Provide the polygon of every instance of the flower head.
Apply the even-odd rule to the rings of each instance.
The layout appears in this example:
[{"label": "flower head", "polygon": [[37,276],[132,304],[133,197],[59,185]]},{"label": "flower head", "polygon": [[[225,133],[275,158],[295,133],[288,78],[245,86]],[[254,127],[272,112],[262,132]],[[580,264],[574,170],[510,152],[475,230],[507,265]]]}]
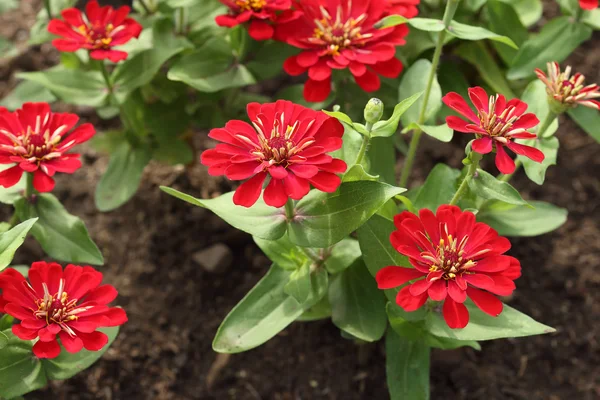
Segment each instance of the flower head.
[{"label": "flower head", "polygon": [[579,4],[582,9],[587,10],[593,10],[597,8],[598,8],[599,2],[598,0],[579,0]]},{"label": "flower head", "polygon": [[264,200],[269,206],[282,207],[289,198],[300,200],[310,191],[310,185],[324,192],[334,192],[341,183],[341,179],[335,174],[344,172],[348,166],[344,161],[331,157],[327,153],[341,148],[344,129],[339,121],[319,111],[315,111],[287,101],[280,100],[275,103],[260,104],[251,102],[246,109],[252,125],[238,120],[229,121],[224,128],[213,129],[208,136],[221,142],[213,149],[204,151],[200,161],[209,167],[209,175],[224,175],[233,180],[247,180],[236,190],[233,200],[235,204],[250,207],[259,199],[264,180],[270,175],[270,181],[264,192]]},{"label": "flower head", "polygon": [[12,332],[22,340],[32,340],[39,337],[39,341],[33,346],[33,352],[39,358],[56,358],[61,350],[57,338],[69,353],[76,353],[84,348],[91,351],[98,351],[107,344],[108,338],[104,333],[96,331],[97,328],[123,325],[128,320],[125,311],[120,308],[112,308],[107,305],[117,297],[117,292],[112,285],[101,285],[102,274],[91,267],[68,265],[64,270],[58,263],[34,262],[28,272],[29,282],[16,270],[9,268],[0,273],[0,312],[8,314],[21,321],[12,326]]},{"label": "flower head", "polygon": [[216,22],[219,26],[232,27],[249,22],[248,30],[249,34],[253,39],[261,41],[271,39],[274,33],[273,23],[286,20],[298,15],[291,11],[292,0],[219,0],[230,9],[228,14],[222,15],[216,17]]},{"label": "flower head", "polygon": [[418,10],[417,6],[418,6],[421,0],[388,0],[391,6],[389,10],[389,15],[401,15],[407,18],[412,18],[418,16]]},{"label": "flower head", "polygon": [[331,79],[332,69],[349,69],[357,84],[366,92],[373,92],[380,88],[380,75],[390,78],[395,78],[401,73],[403,66],[396,57],[396,46],[404,44],[408,29],[405,24],[383,29],[375,29],[373,25],[389,12],[388,0],[354,1],[330,0],[308,0],[296,3],[302,14],[299,18],[278,24],[276,30],[276,38],[303,50],[299,55],[288,58],[283,65],[287,73],[294,76],[308,71],[308,79],[304,88],[304,96],[307,101],[317,102],[325,100],[331,92]]},{"label": "flower head", "polygon": [[539,79],[545,84],[550,103],[553,109],[559,113],[566,111],[566,109],[575,107],[579,104],[588,107],[596,109],[600,109],[600,102],[593,99],[600,98],[600,87],[596,84],[592,84],[585,86],[585,76],[577,72],[571,77],[571,67],[568,65],[564,72],[561,72],[560,65],[556,62],[547,63],[548,69],[548,76],[541,69],[536,69],[535,72]]},{"label": "flower head", "polygon": [[406,211],[396,216],[394,222],[397,229],[391,235],[391,243],[398,252],[408,257],[414,268],[391,266],[381,269],[376,276],[379,289],[389,289],[401,286],[410,281],[414,281],[400,290],[396,299],[397,304],[406,311],[414,311],[424,305],[428,298],[437,301],[444,301],[442,309],[443,315],[450,328],[463,328],[468,324],[469,314],[464,303],[468,296],[483,312],[496,317],[502,312],[503,305],[494,295],[510,295],[515,289],[514,280],[520,276],[521,267],[518,260],[503,254],[512,247],[506,238],[498,236],[496,231],[484,223],[476,222],[474,213],[463,212],[456,206],[441,205],[435,214],[427,209],[421,209],[418,216]]},{"label": "flower head", "polygon": [[33,187],[40,192],[47,192],[53,190],[55,183],[53,177],[56,172],[73,173],[82,166],[79,154],[65,154],[74,146],[90,139],[95,133],[94,127],[88,123],[83,124],[69,133],[79,120],[78,115],[67,113],[53,113],[47,103],[25,103],[22,108],[12,112],[0,107],[0,164],[10,164],[17,163],[17,165],[0,172],[0,186],[8,188],[18,183],[22,176],[23,172],[33,173]]},{"label": "flower head", "polygon": [[469,96],[478,113],[473,111],[462,96],[455,92],[451,92],[444,96],[443,101],[446,105],[465,117],[470,121],[466,121],[456,116],[450,116],[445,119],[449,127],[460,132],[474,134],[478,137],[472,144],[472,150],[481,154],[486,154],[495,149],[496,153],[495,162],[498,170],[504,174],[514,173],[515,163],[508,155],[504,147],[508,148],[517,154],[525,156],[536,162],[543,162],[544,154],[538,149],[515,142],[515,139],[531,139],[537,136],[527,130],[536,126],[539,122],[538,118],[532,113],[525,114],[528,105],[519,99],[513,99],[507,102],[505,96],[497,94],[489,97],[482,87],[469,88]]},{"label": "flower head", "polygon": [[65,20],[55,19],[51,20],[48,26],[48,31],[63,38],[53,40],[53,44],[59,51],[72,52],[81,49],[86,49],[90,51],[90,57],[97,60],[109,59],[112,63],[127,59],[128,53],[114,49],[114,47],[127,43],[130,39],[139,37],[143,27],[132,18],[127,18],[130,8],[126,6],[121,7],[115,10],[110,6],[100,7],[96,0],[92,0],[87,3],[85,13],[75,8],[69,8],[60,12]]}]

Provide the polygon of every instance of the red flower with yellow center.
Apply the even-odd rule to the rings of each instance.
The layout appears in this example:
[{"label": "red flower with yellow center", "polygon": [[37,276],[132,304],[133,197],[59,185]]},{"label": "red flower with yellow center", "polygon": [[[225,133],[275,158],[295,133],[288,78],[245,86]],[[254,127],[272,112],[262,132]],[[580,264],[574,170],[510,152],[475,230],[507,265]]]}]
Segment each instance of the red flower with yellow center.
[{"label": "red flower with yellow center", "polygon": [[495,162],[499,171],[504,174],[512,174],[515,169],[515,163],[508,155],[504,148],[508,148],[517,154],[525,156],[536,162],[542,162],[545,156],[541,151],[535,148],[514,142],[515,139],[531,139],[537,136],[527,130],[536,126],[539,122],[538,118],[532,113],[525,114],[528,105],[519,99],[513,99],[507,102],[503,95],[488,96],[482,87],[469,88],[469,96],[477,111],[475,114],[461,95],[452,91],[442,98],[445,104],[468,119],[467,121],[455,116],[446,117],[446,124],[452,129],[460,132],[474,134],[479,138],[472,142],[472,150],[481,154],[486,154],[496,150]]},{"label": "red flower with yellow center", "polygon": [[72,52],[81,49],[86,49],[90,51],[90,57],[99,60],[108,59],[113,62],[118,62],[127,58],[128,53],[114,49],[115,46],[123,45],[133,38],[138,38],[142,30],[142,26],[132,18],[127,18],[130,8],[126,6],[121,7],[115,10],[110,6],[100,7],[96,0],[87,2],[85,14],[76,8],[65,9],[61,13],[65,21],[57,19],[51,20],[48,26],[48,31],[63,38],[53,40],[53,44],[59,51]]},{"label": "red flower with yellow center", "polygon": [[34,354],[39,358],[56,358],[61,352],[57,337],[68,352],[76,353],[84,348],[91,351],[101,350],[108,343],[108,338],[104,333],[96,331],[97,328],[119,326],[128,321],[124,309],[108,306],[117,296],[117,292],[112,285],[101,285],[102,274],[91,267],[68,265],[64,270],[58,263],[34,262],[28,272],[29,282],[16,270],[9,268],[0,273],[0,312],[8,314],[21,321],[12,326],[12,332],[22,340],[31,340],[39,338],[33,347]]},{"label": "red flower with yellow center", "polygon": [[232,180],[247,180],[236,190],[233,200],[235,204],[250,207],[257,201],[260,196],[265,179],[270,175],[270,180],[264,192],[263,198],[266,204],[276,207],[283,207],[289,198],[298,200],[308,194],[311,185],[324,192],[334,192],[342,182],[336,174],[344,172],[347,167],[346,163],[327,154],[341,148],[344,129],[339,121],[319,111],[315,111],[287,101],[280,100],[275,103],[260,104],[256,103],[248,103],[247,110],[252,125],[238,120],[229,121],[224,128],[213,129],[208,136],[221,142],[214,149],[206,150],[201,157],[201,162],[209,167],[208,173],[213,176],[224,175]]},{"label": "red flower with yellow center", "polygon": [[232,27],[249,22],[248,31],[249,35],[254,39],[258,41],[272,39],[274,32],[273,23],[277,23],[297,16],[291,9],[292,5],[292,0],[219,0],[225,5],[229,7],[229,13],[216,17],[216,22],[219,26]]},{"label": "red flower with yellow center", "polygon": [[24,172],[33,173],[33,187],[40,192],[47,192],[53,190],[55,183],[52,177],[57,172],[72,174],[81,167],[80,154],[65,154],[73,147],[90,139],[95,133],[95,129],[91,124],[87,123],[81,125],[69,133],[75,126],[79,119],[78,115],[67,113],[53,113],[47,103],[25,103],[22,108],[12,112],[0,107],[0,164],[18,164],[12,167],[0,172],[0,186],[8,188],[18,183]]},{"label": "red flower with yellow center", "polygon": [[560,106],[570,108],[581,105],[598,110],[600,107],[600,102],[594,99],[600,98],[600,87],[596,84],[590,84],[585,86],[585,76],[577,72],[571,76],[571,67],[568,65],[564,72],[561,72],[560,65],[556,62],[547,63],[548,71],[548,76],[541,69],[536,69],[535,72],[538,77],[546,86],[547,94]]},{"label": "red flower with yellow center", "polygon": [[287,73],[294,76],[308,71],[309,78],[304,87],[304,96],[307,101],[317,102],[325,100],[331,92],[331,79],[332,69],[349,69],[357,84],[368,93],[380,89],[380,75],[390,78],[397,78],[403,67],[400,61],[395,58],[396,46],[404,44],[408,29],[405,24],[385,29],[375,29],[374,24],[389,13],[390,7],[387,0],[355,1],[330,0],[309,0],[296,3],[302,14],[299,18],[277,24],[276,38],[303,50],[299,55],[288,58],[283,65]]},{"label": "red flower with yellow center", "polygon": [[392,233],[390,239],[393,246],[398,252],[408,257],[415,269],[396,266],[389,266],[382,269],[375,275],[379,289],[389,289],[398,287],[410,281],[415,281],[400,290],[395,301],[406,311],[415,311],[425,304],[428,298],[437,301],[444,301],[442,309],[443,315],[450,328],[464,328],[469,322],[469,313],[464,303],[468,296],[483,312],[496,317],[502,312],[503,305],[494,295],[510,295],[515,289],[514,280],[520,276],[521,267],[518,260],[503,254],[512,247],[506,238],[498,236],[496,231],[484,223],[476,222],[475,215],[470,212],[463,212],[456,206],[441,205],[436,214],[426,209],[421,210],[418,216],[406,211],[396,216],[394,222],[397,230]]}]

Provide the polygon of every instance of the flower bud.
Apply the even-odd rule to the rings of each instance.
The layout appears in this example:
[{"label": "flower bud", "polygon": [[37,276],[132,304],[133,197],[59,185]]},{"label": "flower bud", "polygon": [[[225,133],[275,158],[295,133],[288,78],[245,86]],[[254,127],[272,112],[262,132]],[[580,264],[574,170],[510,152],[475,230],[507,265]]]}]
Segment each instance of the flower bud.
[{"label": "flower bud", "polygon": [[376,98],[371,98],[367,104],[364,110],[364,118],[367,123],[373,124],[379,121],[383,115],[384,108],[384,104],[380,99]]}]

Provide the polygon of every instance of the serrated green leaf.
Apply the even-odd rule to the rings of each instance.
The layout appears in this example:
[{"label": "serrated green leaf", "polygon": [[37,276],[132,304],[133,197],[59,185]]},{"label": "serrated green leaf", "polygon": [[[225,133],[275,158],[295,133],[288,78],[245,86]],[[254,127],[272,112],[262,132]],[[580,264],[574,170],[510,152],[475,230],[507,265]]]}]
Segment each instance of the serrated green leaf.
[{"label": "serrated green leaf", "polygon": [[21,246],[28,232],[38,219],[36,217],[25,221],[17,225],[8,231],[0,234],[0,271],[4,270],[11,262],[17,249]]},{"label": "serrated green leaf", "polygon": [[164,192],[187,202],[210,210],[234,227],[259,238],[267,240],[276,240],[280,238],[285,234],[286,228],[286,219],[285,212],[280,209],[268,206],[260,199],[250,208],[235,205],[233,202],[233,191],[216,198],[204,200],[195,198],[171,188],[165,187],[160,187]]},{"label": "serrated green leaf", "polygon": [[530,203],[534,208],[523,206],[507,207],[501,203],[499,204],[491,204],[479,212],[477,216],[478,220],[486,223],[496,230],[502,236],[523,236],[527,237],[536,236],[553,231],[563,225],[566,221],[568,213],[566,209],[560,208],[549,203],[538,201],[531,201]]}]

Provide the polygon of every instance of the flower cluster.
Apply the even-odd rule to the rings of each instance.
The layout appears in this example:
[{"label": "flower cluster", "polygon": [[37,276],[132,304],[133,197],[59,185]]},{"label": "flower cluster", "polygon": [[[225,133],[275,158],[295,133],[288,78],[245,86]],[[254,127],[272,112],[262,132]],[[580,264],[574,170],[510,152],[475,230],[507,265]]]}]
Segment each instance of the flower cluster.
[{"label": "flower cluster", "polygon": [[310,185],[325,192],[334,192],[342,181],[336,174],[344,172],[347,168],[346,163],[327,154],[341,148],[344,129],[339,121],[319,111],[315,111],[287,101],[280,100],[275,103],[262,104],[250,103],[246,109],[252,125],[238,120],[229,121],[224,128],[213,129],[208,136],[223,143],[202,153],[201,162],[209,167],[209,174],[214,176],[223,175],[232,180],[247,180],[236,190],[233,200],[235,204],[250,207],[260,198],[264,180],[270,175],[270,181],[264,192],[264,200],[269,206],[282,207],[289,198],[299,200],[309,192]]},{"label": "flower cluster", "polygon": [[123,51],[115,50],[114,47],[127,43],[130,39],[139,37],[143,27],[133,19],[127,17],[131,8],[124,6],[115,10],[110,6],[100,7],[96,0],[92,0],[87,3],[85,13],[75,8],[64,9],[61,14],[64,20],[55,19],[51,20],[48,26],[48,31],[62,38],[53,40],[53,44],[59,51],[72,52],[82,49],[89,50],[91,59],[99,60],[108,59],[113,62],[118,62],[127,58],[128,54]]},{"label": "flower cluster", "polygon": [[415,311],[424,305],[428,298],[434,301],[443,301],[442,311],[449,328],[463,328],[468,324],[469,315],[465,302],[468,296],[483,312],[496,317],[502,312],[503,304],[494,295],[510,295],[515,289],[514,280],[519,277],[521,268],[518,260],[503,254],[512,247],[506,238],[498,236],[497,232],[486,224],[476,221],[475,215],[469,211],[464,212],[455,206],[442,205],[435,214],[427,209],[421,210],[418,216],[406,211],[396,216],[394,222],[397,230],[392,233],[390,239],[393,246],[398,252],[408,257],[413,268],[390,266],[381,269],[376,276],[379,289],[389,289],[398,287],[410,281],[414,281],[400,290],[396,299],[397,304],[406,311]]},{"label": "flower cluster", "polygon": [[55,183],[53,177],[56,172],[73,173],[81,167],[80,154],[65,154],[76,145],[90,139],[95,133],[94,127],[88,123],[83,124],[73,130],[79,119],[78,115],[67,113],[53,113],[47,103],[25,103],[22,108],[13,112],[0,107],[0,164],[17,164],[0,173],[0,185],[7,188],[13,186],[19,182],[24,172],[33,173],[33,187],[40,192],[47,192],[53,190]]},{"label": "flower cluster", "polygon": [[498,170],[504,174],[512,174],[515,169],[515,163],[507,154],[505,147],[511,150],[515,153],[529,158],[536,162],[542,162],[545,156],[541,151],[533,147],[517,143],[514,139],[531,139],[537,136],[527,130],[536,126],[540,122],[533,112],[525,114],[528,105],[519,99],[508,100],[502,95],[488,96],[485,90],[480,87],[469,88],[469,96],[478,113],[475,113],[467,103],[464,98],[457,93],[451,92],[443,97],[443,101],[446,105],[465,117],[468,121],[455,116],[447,116],[446,121],[448,126],[457,131],[465,133],[474,134],[479,138],[472,142],[472,150],[481,154],[486,154],[496,150],[495,162]]},{"label": "flower cluster", "polygon": [[596,84],[585,85],[585,76],[577,72],[571,76],[571,67],[568,65],[564,72],[561,72],[560,65],[556,62],[547,63],[548,71],[548,76],[541,69],[536,69],[535,72],[538,77],[546,86],[546,90],[550,100],[550,104],[554,110],[558,113],[565,111],[566,109],[581,105],[598,110],[600,107],[600,102],[594,99],[600,98],[600,87]]},{"label": "flower cluster", "polygon": [[12,326],[12,333],[22,340],[39,339],[33,347],[34,354],[39,358],[56,358],[61,351],[57,338],[69,353],[77,353],[84,348],[91,351],[98,351],[108,343],[108,338],[104,333],[97,331],[98,328],[119,326],[128,321],[124,309],[108,306],[117,296],[117,292],[112,285],[100,285],[103,277],[101,273],[90,267],[68,265],[64,270],[58,263],[34,262],[28,272],[29,282],[15,269],[9,268],[0,274],[0,312],[8,314],[21,321]]}]

